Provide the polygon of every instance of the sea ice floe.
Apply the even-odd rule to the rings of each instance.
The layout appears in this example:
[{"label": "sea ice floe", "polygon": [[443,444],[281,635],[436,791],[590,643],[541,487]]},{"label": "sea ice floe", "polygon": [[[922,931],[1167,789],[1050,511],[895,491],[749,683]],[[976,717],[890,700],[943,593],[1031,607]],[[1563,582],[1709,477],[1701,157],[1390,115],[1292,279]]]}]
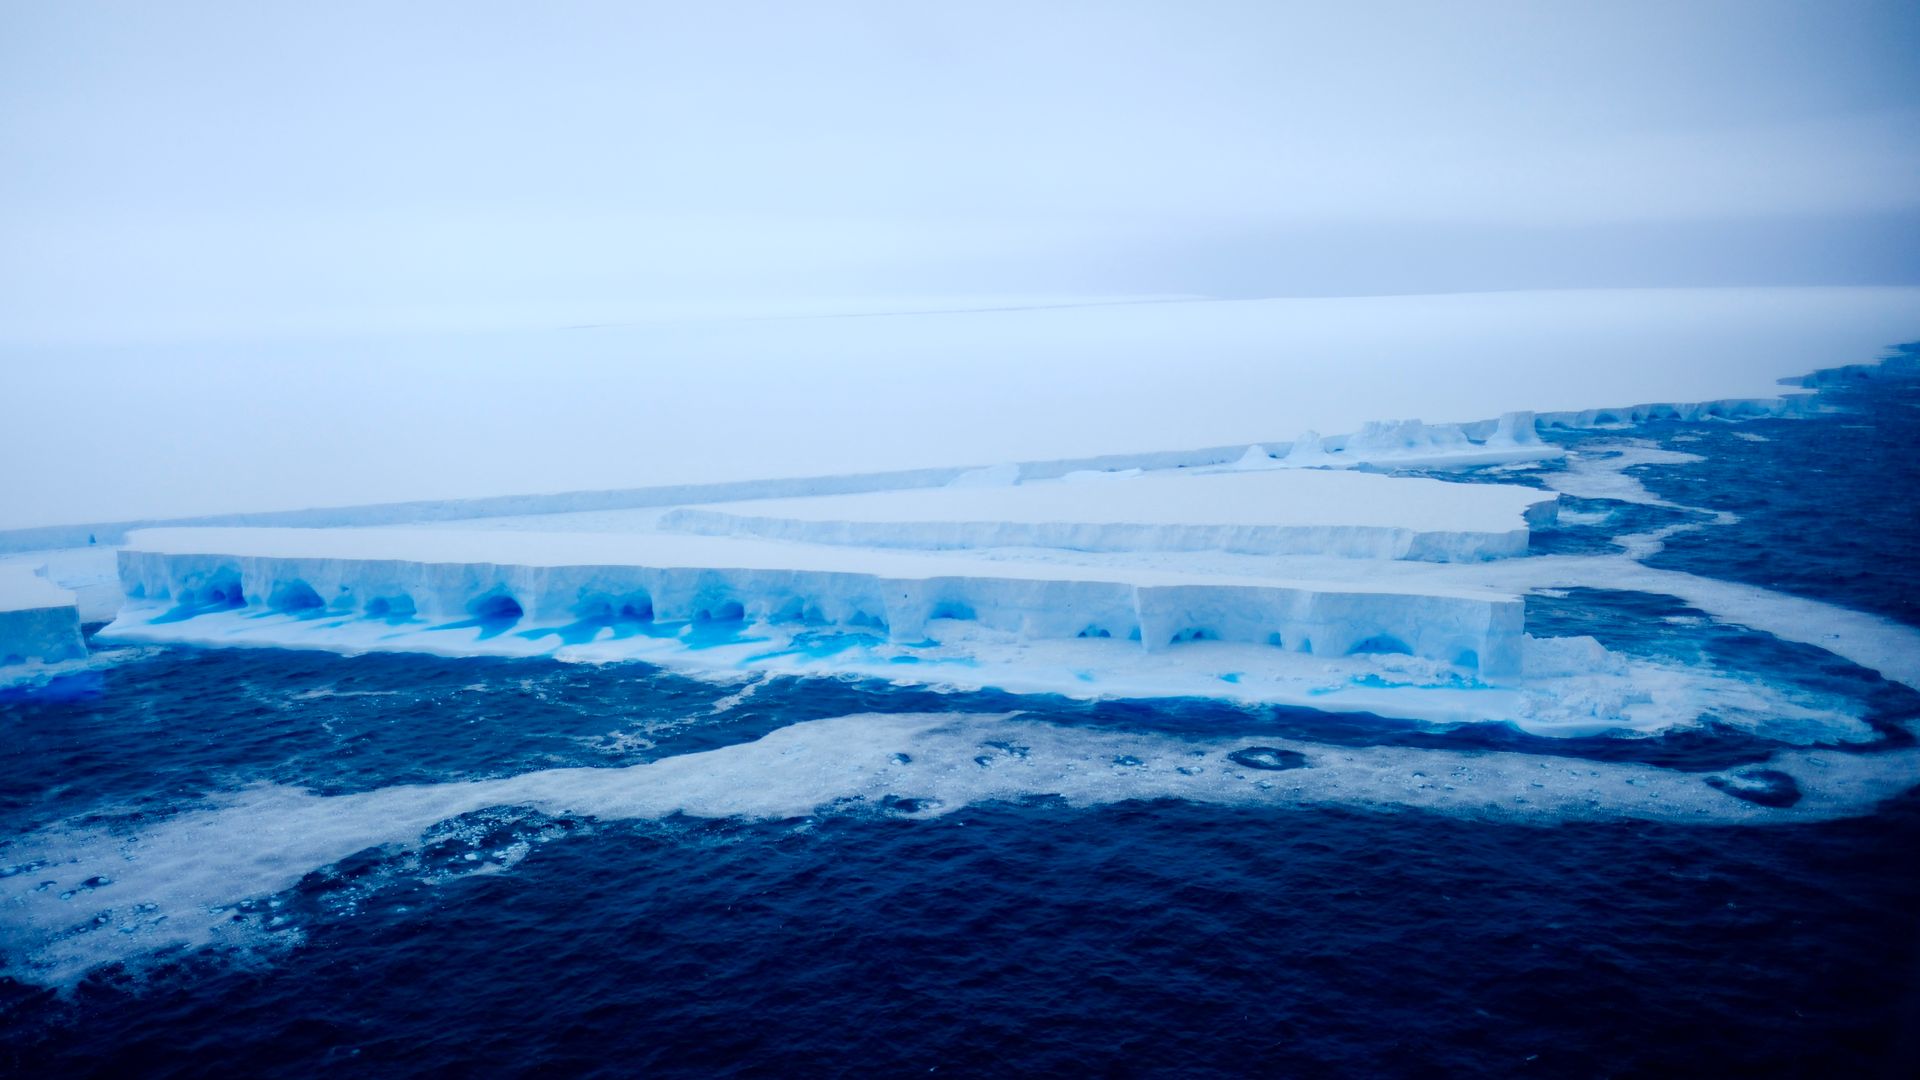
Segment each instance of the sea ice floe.
[{"label": "sea ice floe", "polygon": [[1582,499],[1607,500],[1680,509],[1689,509],[1656,496],[1627,471],[1638,466],[1691,464],[1705,461],[1699,455],[1665,449],[1645,440],[1618,440],[1584,446],[1569,456],[1565,469],[1543,474],[1543,482],[1556,491]]},{"label": "sea ice floe", "polygon": [[1328,745],[1275,738],[1257,727],[1190,738],[1038,721],[1014,715],[868,715],[795,723],[753,741],[622,768],[562,768],[491,780],[409,785],[331,796],[265,783],[223,793],[117,832],[80,822],[45,828],[0,846],[0,944],[10,976],[63,984],[96,966],[158,949],[253,941],[276,928],[274,898],[313,872],[378,849],[505,870],[529,853],[531,840],[481,812],[515,807],[566,821],[660,820],[675,815],[779,822],[826,813],[873,812],[919,817],[950,815],[981,803],[1050,797],[1078,807],[1160,798],[1278,809],[1326,805],[1406,809],[1524,823],[1626,818],[1716,824],[1812,821],[1863,813],[1914,782],[1920,751],[1783,751],[1758,767],[1704,775],[1644,765],[1516,753]]}]

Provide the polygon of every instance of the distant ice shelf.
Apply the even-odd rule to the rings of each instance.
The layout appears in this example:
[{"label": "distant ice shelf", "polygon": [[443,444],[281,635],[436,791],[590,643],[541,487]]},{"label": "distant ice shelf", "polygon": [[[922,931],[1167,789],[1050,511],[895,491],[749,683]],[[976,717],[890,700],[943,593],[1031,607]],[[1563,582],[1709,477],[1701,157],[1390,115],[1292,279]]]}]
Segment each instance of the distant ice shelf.
[{"label": "distant ice shelf", "polygon": [[[0,471],[0,552],[116,543],[137,525],[340,526],[663,506],[943,485],[970,468],[1017,462],[1022,482],[1083,470],[1232,465],[1256,446],[1255,461],[1324,466],[1488,463],[1554,456],[1536,430],[1621,424],[1652,416],[1736,418],[1797,412],[1812,400],[1804,379],[1785,389],[1778,381],[1838,362],[1863,360],[1920,332],[1920,289],[1677,289],[1212,301],[808,319],[693,319],[594,329],[340,342],[333,339],[97,349],[52,359],[25,351],[1,357],[20,400],[86,399],[115,422],[116,444],[141,451],[107,455],[77,473],[57,414],[0,426],[0,458],[23,466]],[[201,407],[208,387],[248,386],[248,407],[220,417],[220,439],[181,440],[176,419]],[[228,469],[224,455],[238,445],[275,469]],[[510,425],[514,438],[473,438],[479,416]],[[357,416],[351,439],[312,417]],[[178,476],[221,478],[183,487]]]}]

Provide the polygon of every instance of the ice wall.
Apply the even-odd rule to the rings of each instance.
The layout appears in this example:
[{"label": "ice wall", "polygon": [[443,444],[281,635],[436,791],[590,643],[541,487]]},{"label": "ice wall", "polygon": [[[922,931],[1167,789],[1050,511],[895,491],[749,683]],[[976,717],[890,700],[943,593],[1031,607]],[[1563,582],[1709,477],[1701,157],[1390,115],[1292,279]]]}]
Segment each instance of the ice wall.
[{"label": "ice wall", "polygon": [[200,614],[241,609],[313,618],[396,619],[508,628],[565,627],[575,639],[651,624],[737,621],[866,627],[901,642],[925,640],[949,619],[1030,639],[1102,638],[1157,652],[1193,640],[1253,642],[1317,656],[1398,651],[1478,670],[1488,680],[1520,674],[1523,607],[1518,598],[1492,592],[1331,587],[1173,572],[1025,563],[704,537],[383,530],[154,530],[136,533],[119,556],[122,583],[132,602],[106,635],[137,627],[142,640],[153,640]]},{"label": "ice wall", "polygon": [[0,669],[36,663],[49,664],[85,657],[86,651],[74,594],[50,583],[25,566],[0,566]]}]

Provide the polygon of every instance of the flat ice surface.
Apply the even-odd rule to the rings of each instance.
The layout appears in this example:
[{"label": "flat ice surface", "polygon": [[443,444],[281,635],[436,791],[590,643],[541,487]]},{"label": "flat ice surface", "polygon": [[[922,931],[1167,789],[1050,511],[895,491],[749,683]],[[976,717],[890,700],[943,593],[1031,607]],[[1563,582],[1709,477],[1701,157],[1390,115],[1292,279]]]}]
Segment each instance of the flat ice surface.
[{"label": "flat ice surface", "polygon": [[14,563],[0,563],[0,612],[8,612],[74,606],[74,595],[37,574],[33,565]]},{"label": "flat ice surface", "polygon": [[60,589],[71,593],[78,606],[79,616],[84,623],[97,623],[111,620],[124,600],[118,580],[115,549],[109,544],[82,548],[48,549],[0,555],[0,576],[15,568],[40,572],[44,579]]},{"label": "flat ice surface", "polygon": [[1087,477],[1018,485],[960,486],[702,505],[670,511],[661,518],[662,528],[719,536],[743,535],[811,542],[941,550],[1029,546],[1081,551],[1230,551],[1257,554],[1328,554],[1348,557],[1461,561],[1524,555],[1528,546],[1527,511],[1551,513],[1554,494],[1517,486],[1451,484],[1434,480],[1335,471],[1263,468],[1216,472],[1172,470],[1135,475],[1095,473]]},{"label": "flat ice surface", "polygon": [[[1584,291],[1365,298],[1187,302],[839,318],[690,320],[534,332],[356,341],[248,342],[90,349],[12,346],[1,352],[0,529],[205,514],[1045,460],[1185,447],[1290,442],[1309,431],[1346,435],[1375,420],[1477,421],[1512,413],[1779,396],[1778,378],[1877,358],[1888,345],[1920,338],[1920,289],[1814,288]],[[75,438],[73,415],[36,403],[84,400],[95,415],[112,418],[110,438]]]},{"label": "flat ice surface", "polygon": [[[1234,585],[1326,589],[1328,584],[1280,580],[1269,576],[1190,572],[1174,567],[1090,566],[1068,561],[1002,561],[961,554],[886,551],[756,539],[657,533],[550,532],[437,529],[158,528],[134,531],[124,552],[140,553],[348,561],[395,561],[436,565],[587,567],[594,566],[812,572],[914,579],[984,577],[1033,581],[1104,581],[1140,585]],[[1416,595],[1480,600],[1513,598],[1496,590],[1446,584],[1429,588],[1417,582],[1376,583],[1359,574],[1337,580],[1340,592]]]},{"label": "flat ice surface", "polygon": [[1267,526],[1293,528],[1344,526],[1404,529],[1419,532],[1502,532],[1525,527],[1524,514],[1535,505],[1555,500],[1552,493],[1515,485],[1459,484],[1436,480],[1315,469],[1198,473],[1180,471],[994,486],[932,488],[847,495],[755,500],[702,505],[702,511],[816,522],[937,523],[982,522]]}]

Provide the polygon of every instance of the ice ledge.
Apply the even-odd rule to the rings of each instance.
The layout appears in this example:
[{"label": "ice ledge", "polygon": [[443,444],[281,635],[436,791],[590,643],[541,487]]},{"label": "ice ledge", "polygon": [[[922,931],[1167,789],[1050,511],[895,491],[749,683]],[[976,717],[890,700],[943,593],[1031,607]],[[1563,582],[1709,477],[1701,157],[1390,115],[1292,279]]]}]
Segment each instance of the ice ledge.
[{"label": "ice ledge", "polygon": [[1226,552],[1261,555],[1313,555],[1464,563],[1525,554],[1532,524],[1553,519],[1556,494],[1513,485],[1465,484],[1366,473],[1257,467],[1208,472],[1174,471],[1081,482],[981,485],[804,499],[773,499],[672,510],[659,521],[663,529],[713,536],[747,536],[813,543],[938,550],[1037,547],[1083,552]]},{"label": "ice ledge", "polygon": [[1476,671],[1488,682],[1519,677],[1524,605],[1513,595],[1467,589],[1403,589],[1263,580],[1167,571],[1101,568],[694,536],[381,530],[182,529],[136,532],[119,556],[121,581],[131,602],[102,636],[132,640],[199,640],[188,624],[201,615],[241,611],[315,619],[380,620],[406,625],[588,642],[636,634],[657,636],[712,623],[779,623],[864,628],[898,642],[926,641],[944,625],[969,624],[1031,640],[1096,638],[1157,652],[1194,639],[1254,643],[1316,656],[1398,651]]},{"label": "ice ledge", "polygon": [[56,586],[24,565],[0,565],[0,685],[17,681],[19,677],[31,674],[36,665],[51,665],[87,656],[74,594]]},{"label": "ice ledge", "polygon": [[[1498,418],[1466,422],[1376,421],[1351,434],[1324,436],[1308,430],[1295,438],[1174,450],[1131,452],[1008,463],[989,467],[1008,471],[1016,482],[1056,479],[1084,473],[1219,468],[1455,468],[1563,457],[1564,450],[1539,440],[1538,431],[1621,427],[1652,419],[1695,421],[1792,417],[1817,411],[1817,394],[1802,391],[1778,396],[1659,402],[1578,410],[1504,413]],[[713,504],[734,501],[939,488],[980,470],[980,466],[946,466],[891,471],[429,500],[318,507],[307,509],[0,529],[0,552],[23,552],[121,543],[136,530],[161,527],[353,527]],[[1782,384],[1812,389],[1853,379],[1872,378],[1884,362],[1827,369]],[[1896,359],[1903,370],[1915,362],[1904,352]]]}]

